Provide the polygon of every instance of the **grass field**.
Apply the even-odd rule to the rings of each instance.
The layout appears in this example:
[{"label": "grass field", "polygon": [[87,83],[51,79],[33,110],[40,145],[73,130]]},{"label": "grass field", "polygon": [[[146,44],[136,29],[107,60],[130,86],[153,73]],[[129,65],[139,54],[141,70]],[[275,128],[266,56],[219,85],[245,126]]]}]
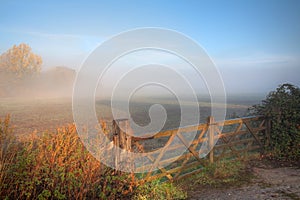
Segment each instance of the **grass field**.
[{"label": "grass field", "polygon": [[[60,127],[69,123],[73,123],[72,108],[72,102],[71,98],[36,99],[20,98],[0,98],[0,117],[4,117],[5,115],[10,114],[13,127],[16,134],[26,134],[35,131],[39,132],[48,130],[52,131],[59,127]],[[149,109],[153,103],[161,103],[167,111],[168,118],[163,129],[177,128],[180,123],[180,109],[179,105],[173,102],[163,100],[159,101],[155,100],[132,102],[130,104],[130,111],[132,118],[137,124],[142,126],[147,125],[150,121],[148,114]],[[242,116],[246,113],[247,109],[250,105],[245,104],[237,102],[228,104],[227,107],[227,118],[234,116],[232,115]],[[103,118],[108,120],[112,119],[112,116],[110,108],[110,102],[106,101],[96,101],[96,107],[98,118]],[[204,122],[207,116],[209,116],[210,110],[210,104],[206,102],[200,102],[201,122]],[[193,109],[195,105],[185,101],[184,106],[189,106],[189,109]]]}]

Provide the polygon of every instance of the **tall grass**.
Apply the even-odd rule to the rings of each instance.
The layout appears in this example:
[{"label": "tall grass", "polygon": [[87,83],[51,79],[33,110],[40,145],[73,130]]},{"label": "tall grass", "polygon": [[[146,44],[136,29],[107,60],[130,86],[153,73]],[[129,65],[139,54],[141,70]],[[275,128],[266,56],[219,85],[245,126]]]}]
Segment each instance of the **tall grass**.
[{"label": "tall grass", "polygon": [[88,199],[93,199],[97,198],[104,199],[110,199],[127,198],[129,193],[129,188],[131,183],[126,174],[115,176],[115,171],[103,165],[98,161],[85,149],[78,136],[74,125],[69,125],[63,128],[57,129],[56,133],[46,133],[38,136],[34,133],[25,139],[17,141],[14,137],[12,131],[9,126],[9,116],[0,121],[0,195],[0,199]]},{"label": "tall grass", "polygon": [[10,179],[8,171],[10,170],[11,165],[14,161],[16,156],[16,148],[17,146],[13,143],[15,142],[15,138],[13,137],[12,130],[9,125],[10,117],[8,114],[4,120],[0,119],[0,191],[2,191],[6,188],[9,183]]}]

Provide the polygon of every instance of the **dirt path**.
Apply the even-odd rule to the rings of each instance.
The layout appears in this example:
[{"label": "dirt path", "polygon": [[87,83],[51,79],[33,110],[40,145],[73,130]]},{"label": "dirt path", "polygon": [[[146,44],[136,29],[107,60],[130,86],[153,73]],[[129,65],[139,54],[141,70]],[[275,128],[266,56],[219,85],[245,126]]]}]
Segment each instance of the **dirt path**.
[{"label": "dirt path", "polygon": [[249,200],[256,199],[260,200],[271,199],[285,199],[300,200],[300,167],[275,167],[271,165],[263,163],[259,163],[255,166],[252,166],[252,170],[254,177],[248,184],[244,185],[227,188],[226,187],[222,188],[201,189],[197,190],[189,191],[188,194],[190,200],[203,199],[228,199],[232,200],[234,199]]}]

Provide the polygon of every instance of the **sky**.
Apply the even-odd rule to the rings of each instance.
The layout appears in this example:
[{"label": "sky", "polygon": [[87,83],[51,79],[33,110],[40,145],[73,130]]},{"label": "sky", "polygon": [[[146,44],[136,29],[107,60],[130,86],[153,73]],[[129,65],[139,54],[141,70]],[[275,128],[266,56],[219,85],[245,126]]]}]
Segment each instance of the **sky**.
[{"label": "sky", "polygon": [[300,1],[294,0],[283,0],[207,1],[178,0],[166,1],[155,0],[101,1],[29,1],[3,0],[0,5],[0,53],[4,53],[15,44],[26,43],[32,47],[33,52],[42,56],[43,60],[43,70],[56,66],[64,66],[79,70],[81,65],[90,53],[100,44],[112,36],[127,30],[144,27],[157,27],[171,29],[187,35],[203,47],[219,69],[225,85],[226,90],[230,93],[266,93],[274,89],[280,84],[288,82],[300,87]]}]

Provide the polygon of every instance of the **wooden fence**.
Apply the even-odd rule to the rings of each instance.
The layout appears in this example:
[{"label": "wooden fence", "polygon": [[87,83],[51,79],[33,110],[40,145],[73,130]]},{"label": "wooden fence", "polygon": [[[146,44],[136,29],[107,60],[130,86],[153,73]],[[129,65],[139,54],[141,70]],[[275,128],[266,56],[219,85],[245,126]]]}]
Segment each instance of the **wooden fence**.
[{"label": "wooden fence", "polygon": [[[268,146],[270,139],[270,122],[262,116],[239,118],[216,122],[213,117],[209,117],[206,123],[160,132],[152,136],[145,138],[141,138],[130,136],[125,132],[130,131],[130,126],[127,120],[115,120],[113,123],[114,137],[114,143],[125,150],[135,152],[144,153],[143,162],[142,166],[133,166],[132,161],[127,161],[127,166],[139,171],[149,171],[148,173],[135,174],[139,181],[149,181],[159,178],[172,181],[200,172],[205,165],[224,159],[243,159],[253,152],[263,152],[266,146]],[[117,154],[115,164],[116,169],[120,169],[118,152],[114,152]],[[177,154],[182,148],[186,149],[183,153]],[[206,152],[209,152],[207,156],[202,157],[202,152],[206,156]],[[126,131],[121,131],[120,126]]]}]

